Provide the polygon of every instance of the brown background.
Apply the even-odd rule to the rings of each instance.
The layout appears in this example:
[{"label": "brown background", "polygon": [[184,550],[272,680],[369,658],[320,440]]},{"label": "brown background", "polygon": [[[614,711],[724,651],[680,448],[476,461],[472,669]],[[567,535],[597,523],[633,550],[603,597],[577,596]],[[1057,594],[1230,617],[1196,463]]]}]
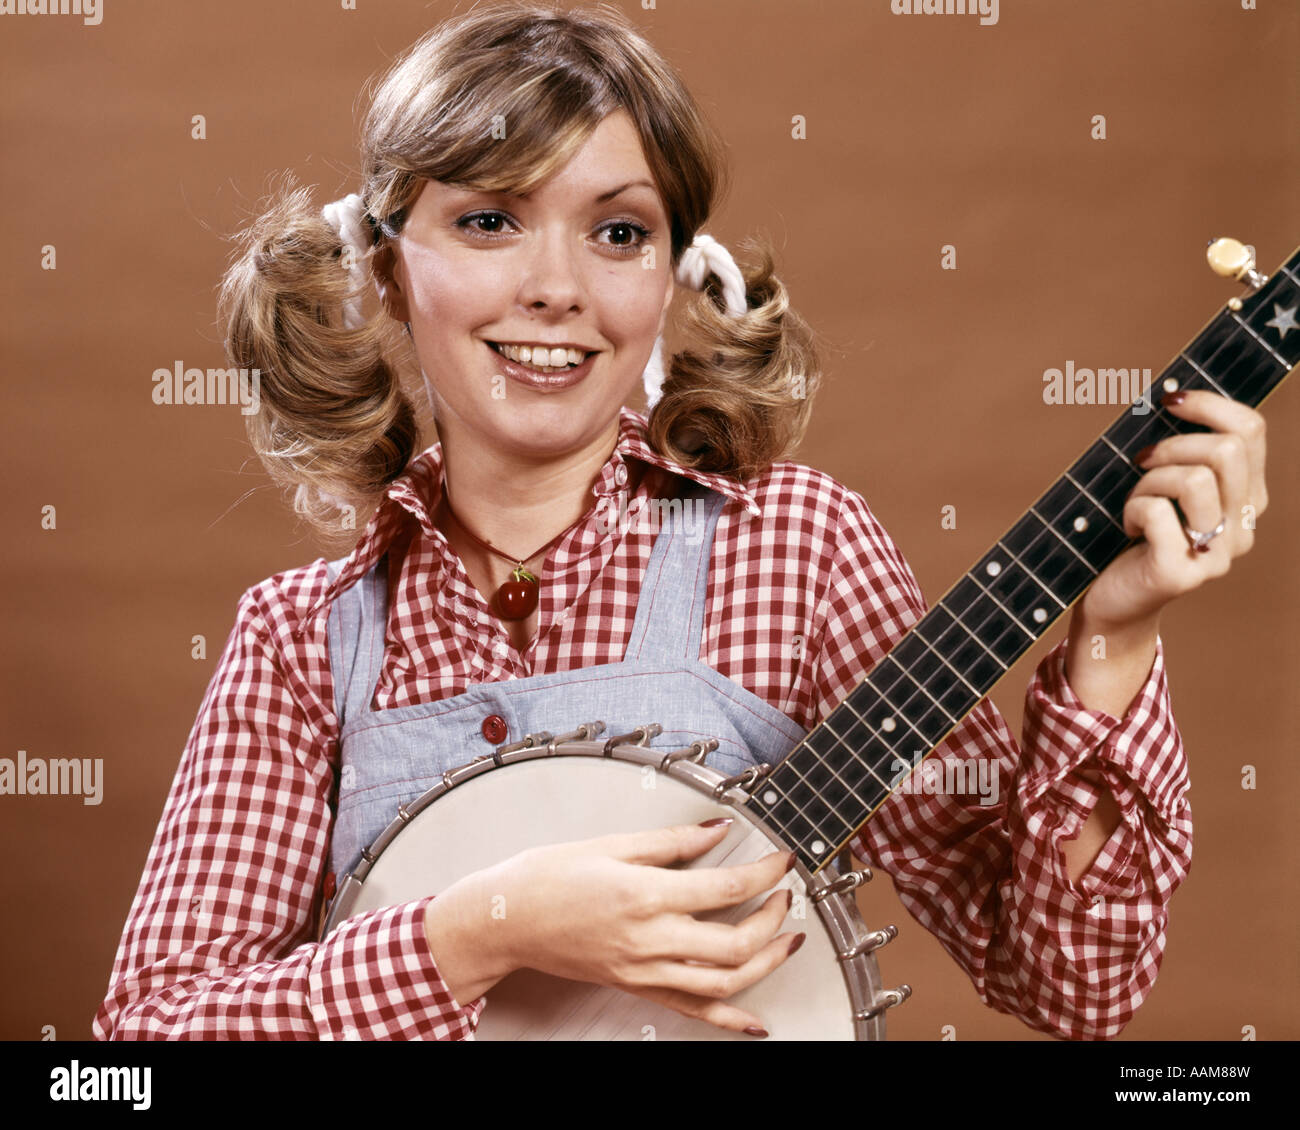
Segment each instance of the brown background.
[{"label": "brown background", "polygon": [[[1296,244],[1298,7],[1275,0],[1245,12],[1238,0],[1004,0],[997,26],[968,17],[891,16],[887,0],[660,0],[656,11],[622,2],[677,67],[732,147],[735,187],[708,229],[729,245],[760,229],[774,235],[795,306],[825,335],[828,381],[801,457],[864,493],[934,600],[1116,414],[1116,409],[1043,405],[1041,372],[1062,365],[1161,367],[1233,291],[1203,265],[1205,239],[1231,233],[1258,246],[1262,270],[1272,270]],[[320,555],[260,472],[234,407],[155,407],[150,376],[156,367],[222,364],[213,304],[231,230],[274,172],[292,167],[327,201],[355,188],[355,117],[364,80],[454,6],[444,3],[231,2],[200,4],[108,0],[100,27],[69,17],[2,17],[4,408],[3,757],[103,757],[107,784],[99,808],[72,797],[1,797],[0,1037],[86,1038],[181,749],[245,587]],[[1254,549],[1227,577],[1175,603],[1163,620],[1176,713],[1191,756],[1196,835],[1194,872],[1174,899],[1166,960],[1157,986],[1123,1038],[1239,1038],[1248,1024],[1264,1039],[1297,1036],[1296,806],[1295,477],[1296,383],[1268,403],[1273,500]],[[890,1016],[894,1038],[1035,1038],[1021,1023],[983,1008],[965,976],[900,906],[882,876],[863,899],[869,922],[898,921],[904,933],[881,957],[887,983],[911,982],[915,998]],[[1018,732],[1024,689],[1043,643],[993,694]],[[958,247],[958,271],[938,269],[944,243]],[[1090,116],[1106,114],[1108,140],[1090,139]],[[191,115],[207,115],[207,141],[191,140]],[[40,270],[42,245],[57,246],[57,271]],[[807,116],[808,140],[790,139],[792,115]],[[57,506],[57,531],[39,528],[44,504]],[[1240,788],[1244,763],[1258,767],[1258,789]],[[943,505],[956,506],[958,529],[940,530]],[[207,637],[207,660],[189,658],[193,635]]]}]

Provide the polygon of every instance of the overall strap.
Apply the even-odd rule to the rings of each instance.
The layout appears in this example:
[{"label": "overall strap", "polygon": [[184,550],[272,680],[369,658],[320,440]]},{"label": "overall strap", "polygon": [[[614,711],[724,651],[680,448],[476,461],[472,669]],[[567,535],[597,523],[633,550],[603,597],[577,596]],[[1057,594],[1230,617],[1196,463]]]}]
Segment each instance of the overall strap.
[{"label": "overall strap", "polygon": [[703,628],[712,545],[719,516],[727,498],[697,483],[680,496],[681,506],[660,506],[661,528],[655,542],[638,597],[636,616],[625,659],[678,664],[699,659]]},{"label": "overall strap", "polygon": [[[330,660],[334,683],[334,701],[340,729],[349,721],[366,713],[377,682],[384,651],[387,604],[387,559],[386,555],[359,580],[336,598],[330,611],[328,634]],[[337,576],[343,561],[326,563],[331,583]]]}]

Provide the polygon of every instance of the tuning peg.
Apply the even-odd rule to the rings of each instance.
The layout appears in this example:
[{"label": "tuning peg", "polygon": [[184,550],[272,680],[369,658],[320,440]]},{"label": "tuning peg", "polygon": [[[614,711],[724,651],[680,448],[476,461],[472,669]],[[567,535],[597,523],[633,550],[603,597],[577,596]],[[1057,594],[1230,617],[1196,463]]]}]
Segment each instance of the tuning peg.
[{"label": "tuning peg", "polygon": [[[1255,270],[1256,258],[1255,248],[1230,237],[1221,237],[1208,242],[1206,254],[1208,265],[1219,277],[1232,278],[1245,283],[1256,291],[1267,281],[1267,277]],[[1234,298],[1228,301],[1229,309],[1240,310],[1242,304],[1240,298]]]}]

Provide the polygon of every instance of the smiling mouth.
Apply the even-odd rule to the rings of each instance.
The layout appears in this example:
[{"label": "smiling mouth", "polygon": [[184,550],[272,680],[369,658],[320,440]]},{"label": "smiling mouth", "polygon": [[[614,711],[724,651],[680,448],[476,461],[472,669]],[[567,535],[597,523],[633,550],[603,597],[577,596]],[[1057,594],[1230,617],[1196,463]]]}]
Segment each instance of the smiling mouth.
[{"label": "smiling mouth", "polygon": [[500,343],[488,341],[487,343],[496,353],[512,363],[543,375],[568,372],[578,368],[595,355],[595,351],[585,353],[580,361],[570,360],[564,364],[557,366],[546,364],[536,364],[531,361],[525,361],[520,358],[516,349],[516,356],[512,356],[504,351]]}]

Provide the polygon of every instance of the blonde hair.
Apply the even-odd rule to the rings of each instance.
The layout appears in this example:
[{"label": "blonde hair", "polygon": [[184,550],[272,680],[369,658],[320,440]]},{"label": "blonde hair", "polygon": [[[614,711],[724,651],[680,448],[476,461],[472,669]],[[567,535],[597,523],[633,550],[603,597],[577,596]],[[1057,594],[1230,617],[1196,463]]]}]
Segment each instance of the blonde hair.
[{"label": "blonde hair", "polygon": [[[723,148],[678,76],[620,12],[606,5],[566,10],[543,4],[493,3],[444,22],[423,36],[387,70],[371,102],[362,128],[360,193],[371,243],[366,274],[374,277],[389,243],[396,240],[426,178],[515,195],[529,192],[565,166],[607,114],[622,108],[632,120],[670,220],[672,269],[712,213],[726,174]],[[231,364],[261,371],[261,412],[248,418],[250,440],[273,480],[296,489],[294,509],[327,534],[341,504],[370,509],[420,449],[414,412],[398,371],[406,340],[387,315],[347,328],[342,304],[358,297],[349,284],[348,251],[309,193],[288,178],[239,237],[239,250],[222,283],[222,309]],[[821,375],[811,329],[790,307],[767,240],[747,240],[758,264],[738,263],[745,277],[748,313],[729,316],[716,278],[688,297],[681,329],[688,346],[666,363],[662,396],[649,415],[649,441],[659,453],[689,467],[746,480],[789,452],[802,440]],[[493,132],[502,117],[510,125],[508,142]]]}]

